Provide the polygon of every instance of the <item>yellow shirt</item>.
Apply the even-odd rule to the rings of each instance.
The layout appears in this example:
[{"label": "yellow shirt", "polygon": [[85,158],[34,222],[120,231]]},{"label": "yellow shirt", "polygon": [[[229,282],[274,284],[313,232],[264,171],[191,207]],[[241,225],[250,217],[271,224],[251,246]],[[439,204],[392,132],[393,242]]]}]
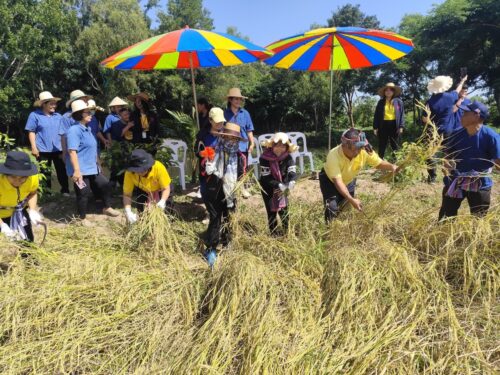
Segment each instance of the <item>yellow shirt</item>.
[{"label": "yellow shirt", "polygon": [[125,172],[123,190],[123,194],[130,196],[133,192],[134,188],[136,187],[148,193],[166,189],[171,184],[171,179],[165,166],[158,161],[155,161],[150,172],[146,176],[142,177],[136,173],[127,171]]},{"label": "yellow shirt", "polygon": [[6,175],[0,174],[0,207],[13,207],[6,209],[0,209],[0,218],[6,218],[11,217],[14,211],[14,207],[19,203],[23,201],[31,193],[36,193],[38,189],[39,185],[39,179],[38,175],[29,176],[25,182],[18,188],[13,187],[8,180]]},{"label": "yellow shirt", "polygon": [[396,114],[394,106],[390,100],[390,102],[386,101],[385,103],[384,112],[384,120],[389,120],[387,121],[396,120]]},{"label": "yellow shirt", "polygon": [[363,149],[360,152],[356,157],[350,160],[344,155],[341,144],[331,150],[328,155],[324,168],[326,174],[330,180],[341,177],[343,182],[347,185],[353,181],[361,170],[367,164],[372,167],[377,167],[383,161],[374,151],[370,154]]}]

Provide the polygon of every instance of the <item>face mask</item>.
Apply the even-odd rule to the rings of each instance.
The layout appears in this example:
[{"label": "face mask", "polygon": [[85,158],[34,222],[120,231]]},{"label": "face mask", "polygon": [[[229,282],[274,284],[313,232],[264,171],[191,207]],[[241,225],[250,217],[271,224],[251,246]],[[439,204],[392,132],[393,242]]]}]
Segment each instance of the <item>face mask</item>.
[{"label": "face mask", "polygon": [[95,110],[91,110],[90,112],[93,117],[95,114]]},{"label": "face mask", "polygon": [[232,152],[238,151],[239,143],[237,140],[233,139],[223,139],[223,144],[225,151]]}]

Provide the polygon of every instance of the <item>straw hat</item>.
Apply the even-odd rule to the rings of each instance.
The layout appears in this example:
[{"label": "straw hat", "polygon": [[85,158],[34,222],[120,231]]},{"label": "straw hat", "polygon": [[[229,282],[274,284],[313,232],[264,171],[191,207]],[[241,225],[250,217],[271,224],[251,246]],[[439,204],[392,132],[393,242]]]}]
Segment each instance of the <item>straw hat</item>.
[{"label": "straw hat", "polygon": [[213,107],[209,112],[209,119],[213,121],[215,123],[225,122],[226,121],[224,115],[224,113],[222,109],[218,107]]},{"label": "straw hat", "polygon": [[262,142],[261,144],[262,146],[268,148],[272,148],[276,143],[280,142],[288,146],[288,152],[291,153],[296,152],[299,148],[297,145],[293,144],[286,133],[280,132],[278,132],[273,135],[273,137],[269,139]]},{"label": "straw hat", "polygon": [[437,76],[428,83],[427,88],[429,92],[429,93],[434,94],[441,93],[445,92],[450,89],[453,83],[453,79],[451,77],[447,76]]},{"label": "straw hat", "polygon": [[47,102],[48,101],[60,101],[61,99],[62,98],[54,97],[49,91],[45,91],[40,93],[38,99],[34,102],[34,106],[39,107],[41,107],[43,103]]},{"label": "straw hat", "polygon": [[233,97],[238,98],[248,99],[248,98],[242,95],[241,92],[240,88],[231,88],[228,93],[226,97],[227,98]]},{"label": "straw hat", "polygon": [[220,132],[215,132],[212,134],[222,136],[227,136],[236,138],[241,141],[246,142],[248,142],[248,140],[241,137],[240,128],[240,126],[236,124],[227,122],[224,126],[223,130]]},{"label": "straw hat", "polygon": [[93,97],[84,93],[83,91],[79,90],[75,90],[70,93],[70,98],[66,103],[66,107],[70,107],[71,104],[76,100],[80,99],[85,98],[85,97],[89,99],[93,98]]},{"label": "straw hat", "polygon": [[142,99],[144,101],[149,102],[150,100],[150,98],[148,94],[144,92],[139,92],[139,93],[132,95],[127,96],[127,99],[133,102],[135,102],[135,99],[138,97]]},{"label": "straw hat", "polygon": [[82,100],[76,100],[71,103],[71,108],[72,112],[71,113],[73,114],[77,112],[82,111],[86,109],[91,109],[91,106],[84,101]]},{"label": "straw hat", "polygon": [[382,97],[382,98],[385,97],[385,90],[388,88],[390,88],[394,90],[394,97],[396,97],[400,96],[402,91],[401,87],[398,86],[391,82],[389,82],[384,86],[378,89],[378,95]]},{"label": "straw hat", "polygon": [[108,107],[119,106],[128,106],[128,103],[124,101],[124,100],[117,96],[118,97],[114,97],[110,103],[109,102]]}]

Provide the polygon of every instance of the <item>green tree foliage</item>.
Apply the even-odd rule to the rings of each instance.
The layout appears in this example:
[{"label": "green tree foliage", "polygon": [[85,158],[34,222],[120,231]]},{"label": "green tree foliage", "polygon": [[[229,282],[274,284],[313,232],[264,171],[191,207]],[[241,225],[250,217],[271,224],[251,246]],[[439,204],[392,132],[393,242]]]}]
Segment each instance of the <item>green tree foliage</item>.
[{"label": "green tree foliage", "polygon": [[169,0],[168,3],[166,12],[162,11],[157,14],[160,21],[159,32],[163,33],[182,28],[186,26],[197,29],[212,30],[213,28],[213,21],[208,10],[204,8],[201,0]]}]

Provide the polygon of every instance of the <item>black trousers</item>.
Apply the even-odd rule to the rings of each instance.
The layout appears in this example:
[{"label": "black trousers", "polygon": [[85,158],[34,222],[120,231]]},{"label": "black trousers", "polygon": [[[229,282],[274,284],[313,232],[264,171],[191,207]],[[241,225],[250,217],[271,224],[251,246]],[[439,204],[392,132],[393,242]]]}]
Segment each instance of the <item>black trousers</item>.
[{"label": "black trousers", "polygon": [[[137,188],[135,188],[134,193],[135,198],[134,199],[136,203],[136,207],[139,212],[143,212],[148,201],[149,197],[149,193],[146,192],[141,189]],[[170,183],[170,194],[168,199],[166,203],[165,212],[170,214],[174,214],[173,205],[173,201],[174,185]]]},{"label": "black trousers", "polygon": [[[27,223],[24,227],[27,237],[27,241],[32,242],[34,241],[34,236],[31,223],[27,209],[23,209],[22,213],[25,218]],[[2,221],[8,225],[10,225],[11,216],[6,218],[2,218]]]},{"label": "black trousers", "polygon": [[[319,175],[320,190],[321,190],[325,207],[325,219],[327,223],[338,216],[342,208],[346,203],[345,199],[336,188],[334,183],[329,179],[324,170],[322,170]],[[353,198],[355,194],[356,180],[354,180],[346,187]]]},{"label": "black trousers", "polygon": [[85,219],[87,211],[88,203],[89,198],[92,192],[95,198],[98,197],[103,200],[104,208],[111,207],[110,190],[109,182],[107,178],[101,174],[93,175],[83,176],[83,180],[87,186],[82,189],[78,188],[78,186],[74,183],[74,189],[76,194],[76,198],[77,208],[78,214],[81,219]]},{"label": "black trousers", "polygon": [[384,120],[381,126],[378,130],[379,152],[379,156],[383,159],[388,143],[390,143],[391,148],[394,152],[400,148],[398,143],[399,137],[397,125],[395,120]]},{"label": "black trousers", "polygon": [[209,223],[207,231],[207,238],[206,243],[207,247],[216,248],[220,242],[224,247],[228,244],[231,238],[230,234],[229,221],[230,215],[234,208],[228,209],[224,193],[221,184],[220,188],[213,192],[208,192],[203,195],[203,199],[207,210],[209,214]]},{"label": "black trousers", "polygon": [[43,184],[49,189],[51,189],[52,184],[51,184],[52,164],[54,164],[58,181],[61,187],[61,193],[69,193],[69,185],[64,162],[62,159],[62,152],[41,152],[37,160],[40,161],[46,161],[46,166],[47,168],[43,170],[43,174],[44,174],[46,178]]},{"label": "black trousers", "polygon": [[447,217],[452,217],[456,216],[463,200],[467,199],[470,209],[470,214],[478,216],[484,216],[488,211],[491,201],[491,189],[485,190],[481,190],[477,192],[464,192],[464,198],[454,198],[446,196],[447,189],[449,188],[445,187],[442,194],[442,204],[439,213],[439,221]]},{"label": "black trousers", "polygon": [[[271,211],[272,193],[266,194],[266,192],[262,190],[262,195],[264,202],[268,218],[268,224],[271,235],[276,236],[286,233],[287,229],[288,229],[289,217],[288,207],[285,207],[278,212]],[[282,224],[282,231],[277,230],[278,223],[277,220],[279,214]]]}]

